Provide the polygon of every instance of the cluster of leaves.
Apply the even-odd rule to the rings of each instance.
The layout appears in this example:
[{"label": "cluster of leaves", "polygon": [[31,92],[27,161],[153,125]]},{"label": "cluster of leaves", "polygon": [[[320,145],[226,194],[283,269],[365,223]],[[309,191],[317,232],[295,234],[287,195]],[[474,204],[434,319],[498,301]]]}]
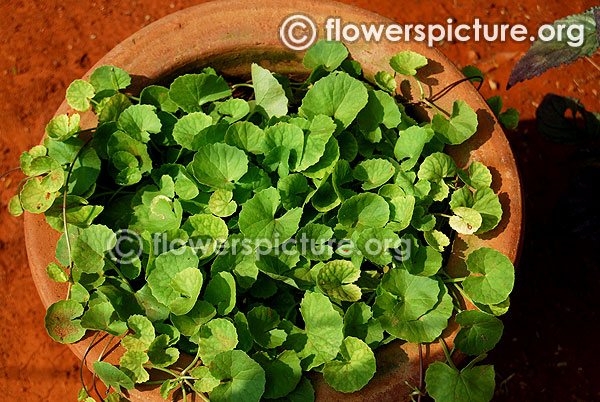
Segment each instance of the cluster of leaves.
[{"label": "cluster of leaves", "polygon": [[[410,51],[397,54],[389,61],[393,72],[379,71],[371,84],[341,43],[320,41],[307,51],[303,64],[313,72],[305,82],[292,82],[253,63],[251,84],[230,85],[211,68],[176,78],[168,88],[154,85],[145,88],[137,98],[120,92],[131,83],[126,72],[114,66],[99,67],[87,81],[77,80],[67,89],[67,101],[78,112],[92,107],[100,123],[90,138],[79,129],[79,114],[57,116],[48,125],[44,144],[22,154],[22,168],[28,178],[10,206],[11,212],[45,213],[48,224],[63,233],[56,246],[56,262],[46,268],[51,279],[70,284],[69,297],[50,306],[45,319],[49,335],[59,343],[77,342],[90,329],[121,337],[125,350],[118,367],[98,360],[93,369],[104,383],[118,392],[149,381],[151,368],[171,374],[161,385],[161,394],[194,392],[215,402],[274,400],[313,401],[315,392],[305,372],[320,371],[329,385],[341,392],[360,391],[376,373],[376,359],[373,350],[396,339],[418,343],[436,342],[455,312],[461,329],[456,338],[456,349],[478,358],[460,372],[450,360],[432,365],[427,372],[427,390],[438,401],[488,401],[494,391],[493,367],[475,365],[498,341],[504,327],[496,316],[506,312],[515,272],[509,259],[492,248],[481,248],[466,256],[467,277],[450,279],[444,268],[453,234],[483,234],[497,227],[503,212],[498,198],[491,188],[492,174],[480,161],[461,171],[443,150],[446,144],[460,144],[477,132],[477,114],[463,101],[455,101],[450,114],[436,113],[431,122],[417,122],[407,112],[396,93],[398,73],[410,80],[428,59]],[[171,368],[183,352],[196,357],[183,371]],[[245,254],[221,247],[245,240],[253,241]],[[460,294],[476,305],[476,311],[463,311]],[[318,250],[287,240],[307,238]],[[374,253],[369,246],[374,240],[386,246]],[[126,241],[133,231],[139,235],[139,245]]]}]

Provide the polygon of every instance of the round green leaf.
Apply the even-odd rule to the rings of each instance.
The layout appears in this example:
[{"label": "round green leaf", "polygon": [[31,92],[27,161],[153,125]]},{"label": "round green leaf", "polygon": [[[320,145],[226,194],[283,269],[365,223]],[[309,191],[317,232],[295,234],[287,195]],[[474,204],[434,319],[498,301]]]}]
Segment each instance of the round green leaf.
[{"label": "round green leaf", "polygon": [[202,105],[220,99],[231,96],[231,89],[223,77],[205,73],[200,74],[187,74],[176,78],[171,85],[169,91],[169,98],[173,101],[187,113],[198,112],[202,111]]},{"label": "round green leaf", "polygon": [[114,66],[105,65],[98,68],[91,74],[89,81],[97,93],[104,91],[118,91],[121,89],[125,89],[131,82],[130,76],[123,70]]},{"label": "round green leaf", "polygon": [[450,226],[459,233],[468,235],[476,232],[480,227],[482,222],[482,218],[479,212],[474,209],[465,207],[458,207],[453,210],[454,214],[449,220]]},{"label": "round green leaf", "polygon": [[416,319],[405,321],[398,321],[396,325],[391,326],[382,320],[382,324],[387,331],[398,338],[413,343],[427,343],[432,342],[441,335],[442,331],[447,328],[448,322],[454,310],[453,299],[444,287],[438,300],[439,301],[434,308]]},{"label": "round green leaf", "polygon": [[345,260],[336,260],[326,263],[319,271],[317,277],[317,284],[320,290],[329,296],[336,299],[344,301],[359,301],[362,295],[360,288],[355,283],[360,275],[360,269],[355,266],[352,262]]},{"label": "round green leaf", "polygon": [[200,183],[218,189],[233,190],[235,182],[239,180],[248,170],[248,158],[244,151],[229,145],[221,143],[204,145],[196,153],[188,169]]},{"label": "round green leaf", "polygon": [[467,268],[472,274],[463,281],[463,289],[473,301],[485,304],[494,304],[499,303],[507,299],[513,288],[514,282],[514,268],[512,263],[505,255],[498,251],[491,248],[481,248],[472,252],[467,258],[466,262]]},{"label": "round green leaf", "polygon": [[467,103],[461,100],[456,100],[453,104],[453,110],[449,119],[439,113],[435,115],[432,120],[432,126],[436,134],[438,139],[446,144],[455,145],[461,144],[472,136],[477,130],[478,124],[477,115]]},{"label": "round green leaf", "polygon": [[346,337],[343,342],[340,349],[340,360],[335,360],[325,363],[323,370],[323,375],[326,382],[331,386],[338,391],[346,393],[354,392],[363,388],[371,379],[374,375],[376,370],[376,362],[375,357],[370,347],[358,338],[350,337]]},{"label": "round green leaf", "polygon": [[458,172],[459,177],[463,182],[471,187],[476,189],[481,188],[485,188],[490,187],[492,181],[492,177],[491,173],[487,167],[483,164],[476,161],[471,163],[468,170],[468,176],[464,171],[460,170]]},{"label": "round green leaf", "polygon": [[253,355],[253,359],[259,363],[265,371],[266,381],[264,398],[272,399],[284,397],[294,390],[302,377],[302,371],[299,358],[294,350],[285,350],[273,359],[270,359],[266,353],[258,353]]},{"label": "round green leaf", "polygon": [[190,341],[197,344],[201,360],[205,365],[210,366],[218,355],[222,352],[233,350],[238,343],[238,336],[234,324],[227,319],[221,318],[216,318],[204,325],[198,333],[190,338]]},{"label": "round green leaf", "polygon": [[233,123],[243,118],[250,112],[250,108],[249,104],[245,100],[236,98],[226,100],[222,103],[217,104],[216,109],[219,114],[224,116],[222,119],[228,123]]},{"label": "round green leaf", "polygon": [[186,149],[194,150],[195,137],[202,135],[201,134],[203,130],[212,125],[213,122],[211,117],[201,112],[194,112],[181,117],[175,124],[173,130],[173,137],[177,143]]},{"label": "round green leaf", "polygon": [[46,125],[45,131],[47,136],[55,140],[59,141],[63,141],[71,137],[80,130],[80,114],[74,114],[69,117],[65,114],[60,115],[55,117]]},{"label": "round green leaf", "polygon": [[365,258],[374,263],[380,266],[391,264],[393,258],[390,250],[400,246],[400,238],[394,231],[388,228],[378,229],[380,228],[368,228],[362,231],[361,231],[357,241],[357,247]]},{"label": "round green leaf", "polygon": [[32,213],[37,214],[47,211],[52,205],[58,193],[47,191],[42,184],[41,179],[35,177],[26,181],[21,190],[20,197],[21,203],[24,209]]},{"label": "round green leaf", "polygon": [[434,182],[438,182],[447,177],[453,177],[456,173],[456,165],[454,161],[450,156],[440,152],[436,152],[426,157],[420,166],[418,173],[418,179],[428,180]]},{"label": "round green leaf", "polygon": [[211,372],[214,377],[221,381],[220,385],[213,389],[210,396],[212,402],[236,402],[240,401],[249,402],[259,402],[265,390],[265,373],[259,364],[246,355],[247,354],[239,350],[232,350],[218,354],[211,367]]},{"label": "round green leaf", "polygon": [[418,69],[427,65],[428,61],[427,58],[415,52],[411,51],[403,51],[393,56],[390,60],[390,66],[397,72],[401,74],[411,76],[416,75]]},{"label": "round green leaf", "polygon": [[236,212],[237,207],[237,203],[231,199],[233,199],[233,192],[225,190],[217,189],[211,196],[209,200],[209,207],[212,213],[217,216],[222,217],[227,217],[231,215]]},{"label": "round green leaf", "polygon": [[310,47],[307,51],[303,59],[303,64],[307,69],[314,70],[318,67],[322,67],[328,71],[332,71],[339,67],[344,60],[348,57],[348,51],[344,45],[341,42],[335,41],[320,40]]},{"label": "round green leaf", "polygon": [[90,99],[94,98],[95,92],[94,87],[89,83],[83,80],[79,79],[72,82],[69,86],[66,91],[66,99],[70,106],[74,109],[78,111],[84,112],[88,110],[90,106]]},{"label": "round green leaf", "polygon": [[246,202],[242,207],[239,216],[239,226],[240,230],[244,236],[250,239],[264,239],[272,241],[276,243],[282,243],[289,239],[295,234],[298,229],[302,213],[302,208],[295,208],[288,211],[279,218],[274,218],[280,204],[279,192],[275,188],[271,187],[256,193],[254,197]]},{"label": "round green leaf", "polygon": [[45,316],[45,326],[47,331],[51,338],[60,343],[73,343],[79,340],[84,336],[86,331],[81,325],[81,320],[79,318],[83,313],[83,306],[77,302],[72,300],[60,300],[49,306]]},{"label": "round green leaf", "polygon": [[389,206],[383,197],[372,193],[363,193],[351,197],[342,203],[337,215],[339,223],[351,229],[361,229],[369,227],[380,228],[385,226],[389,218]]},{"label": "round green leaf", "polygon": [[21,216],[24,210],[22,205],[20,199],[19,195],[14,195],[10,200],[8,204],[8,209],[10,214],[14,216]]},{"label": "round green leaf", "polygon": [[312,88],[308,91],[303,99],[302,104],[299,110],[300,115],[311,120],[318,114],[323,114],[333,118],[336,122],[344,127],[348,127],[363,107],[367,104],[368,96],[365,86],[358,80],[345,73],[339,72],[335,72],[317,81]]},{"label": "round green leaf", "polygon": [[394,166],[388,161],[384,159],[377,158],[375,159],[369,159],[359,163],[354,170],[354,178],[363,182],[362,186],[363,190],[370,190],[379,187],[392,178],[395,172]]},{"label": "round green leaf", "polygon": [[375,305],[383,314],[381,319],[383,327],[390,332],[388,328],[392,327],[400,321],[416,320],[428,311],[432,309],[438,302],[438,296],[440,292],[439,282],[435,279],[427,277],[412,275],[407,270],[399,268],[391,268],[383,277],[381,283],[381,287],[387,292],[377,296]]},{"label": "round green leaf", "polygon": [[268,151],[269,150],[266,144],[264,131],[253,123],[245,121],[240,121],[229,126],[225,136],[225,142],[230,145],[232,145],[249,153],[260,155]]},{"label": "round green leaf", "polygon": [[474,310],[467,310],[457,314],[456,319],[457,323],[461,325],[461,329],[456,336],[455,341],[456,347],[462,352],[467,354],[476,356],[485,353],[494,348],[502,335],[504,327],[501,320],[491,315]]},{"label": "round green leaf", "polygon": [[428,368],[425,376],[426,388],[429,394],[434,398],[436,402],[453,402],[457,401],[466,402],[489,402],[493,397],[495,385],[495,374],[493,366],[489,365],[475,366],[471,368],[459,371],[441,362],[434,362]]},{"label": "round green leaf", "polygon": [[155,107],[151,105],[131,105],[120,114],[117,122],[120,129],[136,140],[146,143],[150,140],[150,133],[157,133],[161,131],[162,124],[155,111]]}]

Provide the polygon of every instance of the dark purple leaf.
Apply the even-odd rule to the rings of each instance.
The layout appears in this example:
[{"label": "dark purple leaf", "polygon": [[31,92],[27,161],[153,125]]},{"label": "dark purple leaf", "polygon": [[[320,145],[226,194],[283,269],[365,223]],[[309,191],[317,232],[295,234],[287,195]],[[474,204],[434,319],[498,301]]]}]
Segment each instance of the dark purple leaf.
[{"label": "dark purple leaf", "polygon": [[[586,56],[592,56],[598,47],[600,42],[596,33],[596,15],[595,11],[600,9],[600,8],[595,8],[580,14],[572,15],[562,19],[557,20],[553,23],[556,33],[558,25],[583,25],[583,40],[580,46],[572,46],[568,43],[576,44],[578,40],[571,40],[567,34],[568,28],[563,30],[563,36],[560,41],[556,39],[546,42],[542,41],[538,38],[532,45],[523,58],[517,62],[511,73],[507,87],[507,89],[523,81],[540,75],[546,71],[564,64],[567,65],[580,58]],[[578,34],[577,29],[572,32]]]}]

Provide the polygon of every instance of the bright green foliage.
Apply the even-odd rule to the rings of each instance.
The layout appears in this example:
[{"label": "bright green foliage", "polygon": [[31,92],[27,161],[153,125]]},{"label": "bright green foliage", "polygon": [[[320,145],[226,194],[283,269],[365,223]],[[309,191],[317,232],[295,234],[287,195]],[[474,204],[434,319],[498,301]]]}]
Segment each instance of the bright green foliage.
[{"label": "bright green foliage", "polygon": [[479,302],[485,304],[492,304],[499,303],[507,299],[513,288],[514,282],[514,267],[508,258],[498,251],[490,248],[482,248],[472,252],[467,258],[466,263],[471,275],[464,280],[463,285],[464,290],[475,302]]},{"label": "bright green foliage", "polygon": [[379,187],[391,179],[395,172],[394,166],[389,161],[382,159],[368,159],[357,165],[354,171],[354,177],[358,180],[363,182],[362,186],[363,190],[371,190]]},{"label": "bright green foliage", "polygon": [[497,343],[501,338],[504,326],[500,320],[492,315],[474,310],[460,312],[456,317],[456,322],[462,326],[455,339],[455,343],[457,347],[461,352],[476,356],[485,353],[494,348]]},{"label": "bright green foliage", "polygon": [[70,300],[60,300],[50,306],[47,311],[45,318],[45,325],[49,335],[56,341],[62,343],[73,343],[84,337],[85,331],[81,325],[79,317],[83,314],[83,307],[77,302]]},{"label": "bright green foliage", "polygon": [[212,118],[209,116],[201,112],[194,112],[184,116],[175,123],[173,130],[173,137],[176,142],[184,148],[187,149],[193,150],[197,137],[202,136],[203,130],[212,125]]},{"label": "bright green foliage", "polygon": [[324,114],[333,118],[337,124],[347,128],[360,111],[366,105],[368,98],[367,91],[362,83],[356,79],[345,73],[333,73],[318,81],[306,94],[299,110],[300,115],[309,119],[319,114]]},{"label": "bright green foliage", "polygon": [[476,132],[478,124],[477,115],[469,105],[463,101],[454,101],[452,113],[449,119],[439,113],[435,115],[432,121],[432,127],[436,134],[438,139],[446,144],[455,145],[460,144],[467,140]]},{"label": "bright green foliage", "polygon": [[206,103],[231,96],[231,89],[224,79],[220,76],[204,73],[200,74],[187,74],[179,77],[174,80],[169,89],[169,98],[187,113],[198,112],[202,111],[202,106]]},{"label": "bright green foliage", "polygon": [[[450,281],[446,267],[454,238],[485,233],[499,226],[503,207],[492,187],[495,176],[482,162],[474,161],[463,171],[444,150],[444,145],[464,143],[477,129],[477,115],[464,101],[455,100],[451,117],[436,114],[429,123],[412,114],[425,103],[423,97],[408,100],[399,95],[397,80],[413,91],[428,59],[411,51],[398,53],[389,62],[395,72],[378,71],[373,78],[340,42],[319,42],[306,52],[303,65],[312,71],[303,83],[253,64],[246,71],[252,81],[232,84],[210,66],[197,73],[175,77],[169,88],[150,84],[136,97],[122,91],[132,82],[126,71],[105,65],[93,72],[88,82],[78,79],[67,90],[67,100],[74,109],[97,114],[98,127],[80,131],[79,114],[57,116],[48,124],[45,142],[21,154],[21,170],[27,177],[7,207],[12,214],[43,213],[49,226],[62,233],[55,249],[56,263],[49,263],[46,275],[58,282],[70,282],[68,298],[49,306],[45,322],[50,337],[65,344],[79,341],[88,330],[116,336],[125,350],[117,366],[97,361],[93,366],[101,380],[115,391],[107,400],[117,402],[121,390],[149,382],[151,368],[163,370],[166,379],[156,386],[164,399],[185,393],[187,399],[209,398],[213,402],[242,401],[313,402],[316,396],[309,377],[319,371],[330,386],[345,394],[361,390],[371,381],[377,368],[376,349],[391,342],[436,343],[454,314],[460,329],[456,338],[457,351],[479,357],[462,371],[436,362],[428,372],[427,390],[437,400],[486,400],[493,390],[493,369],[475,365],[498,341],[503,328],[496,316],[507,312],[515,271],[507,257],[486,247],[464,257],[469,276]],[[471,299],[479,311],[462,311],[461,294]],[[188,354],[197,357],[188,368],[180,366]]]},{"label": "bright green foliage", "polygon": [[493,366],[489,365],[477,366],[466,368],[460,371],[441,362],[434,362],[427,370],[425,378],[427,390],[436,402],[452,402],[456,401],[475,402],[488,402],[493,398],[495,383],[495,374]]},{"label": "bright green foliage", "polygon": [[211,396],[212,402],[234,402],[242,400],[250,402],[258,402],[264,392],[265,386],[265,373],[261,366],[242,351],[236,350],[232,350],[217,355],[211,368],[211,375],[221,381],[220,385],[213,389]]},{"label": "bright green foliage", "polygon": [[346,337],[343,342],[340,349],[340,360],[334,360],[326,363],[323,370],[323,375],[326,382],[336,390],[347,393],[354,392],[365,386],[371,379],[375,373],[376,369],[376,361],[373,353],[369,346],[359,339],[352,337]]},{"label": "bright green foliage", "polygon": [[53,118],[47,125],[45,131],[47,136],[52,139],[59,141],[65,140],[75,135],[79,130],[80,118],[80,114],[74,114],[69,117],[65,114],[61,114]]},{"label": "bright green foliage", "polygon": [[317,293],[307,293],[304,297],[301,303],[300,311],[305,324],[305,331],[306,339],[303,348],[300,352],[300,355],[303,360],[303,367],[307,370],[332,360],[335,358],[339,351],[343,340],[343,321],[338,312],[334,310],[333,305],[327,297]]},{"label": "bright green foliage", "polygon": [[451,227],[459,233],[468,235],[476,232],[481,226],[482,222],[482,218],[480,213],[475,210],[471,208],[462,207],[458,207],[453,210],[455,215],[450,218],[449,223]]},{"label": "bright green foliage", "polygon": [[48,276],[51,279],[57,282],[65,282],[69,279],[68,275],[61,266],[53,262],[46,267],[46,272]]},{"label": "bright green foliage", "polygon": [[378,87],[387,92],[392,93],[396,92],[397,84],[394,77],[390,73],[386,71],[378,71],[374,76],[374,80]]},{"label": "bright green foliage", "polygon": [[282,86],[272,74],[271,72],[261,67],[256,64],[252,64],[251,68],[252,76],[252,80],[255,92],[256,101],[256,105],[261,107],[265,112],[268,117],[276,117],[285,115],[288,111],[288,101]]},{"label": "bright green foliage", "polygon": [[130,390],[134,388],[134,381],[122,371],[108,363],[101,361],[97,361],[92,364],[93,369],[96,374],[100,379],[107,387],[111,387],[117,391],[117,392],[121,392],[121,387],[127,389],[125,390]]},{"label": "bright green foliage", "polygon": [[398,73],[405,75],[411,76],[416,75],[418,69],[427,65],[428,62],[426,57],[412,51],[404,51],[397,54],[391,58],[390,62],[390,66]]},{"label": "bright green foliage", "polygon": [[66,97],[67,101],[72,108],[78,111],[84,112],[88,110],[90,106],[90,100],[94,97],[95,93],[94,87],[86,81],[82,80],[76,80],[71,83],[67,89],[66,93]]},{"label": "bright green foliage", "polygon": [[332,71],[339,67],[348,56],[348,51],[342,43],[335,41],[320,40],[308,49],[304,57],[303,62],[304,66],[310,70],[314,70],[318,67],[322,67],[328,71]]},{"label": "bright green foliage", "polygon": [[196,179],[202,184],[218,189],[232,190],[234,187],[234,183],[244,176],[248,170],[248,159],[245,153],[241,150],[223,143],[206,145],[199,149],[189,167],[189,169]]},{"label": "bright green foliage", "polygon": [[111,93],[127,88],[131,82],[131,77],[123,70],[114,66],[101,66],[94,71],[91,75],[89,81],[94,88],[97,94],[107,91]]},{"label": "bright green foliage", "polygon": [[266,239],[274,241],[284,242],[294,235],[298,229],[302,212],[302,208],[295,208],[286,212],[279,218],[274,218],[280,204],[280,198],[276,189],[271,187],[258,193],[243,205],[239,217],[239,224],[240,230],[247,238],[254,239]]},{"label": "bright green foliage", "polygon": [[358,301],[361,297],[361,291],[359,287],[353,283],[360,277],[360,270],[350,261],[337,260],[326,263],[319,271],[317,277],[317,284],[320,290],[332,298],[344,301]]}]

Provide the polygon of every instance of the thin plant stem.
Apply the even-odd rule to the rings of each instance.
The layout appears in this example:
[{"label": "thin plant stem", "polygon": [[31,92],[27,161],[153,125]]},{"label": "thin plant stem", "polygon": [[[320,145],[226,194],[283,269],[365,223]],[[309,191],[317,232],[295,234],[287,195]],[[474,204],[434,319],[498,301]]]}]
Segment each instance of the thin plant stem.
[{"label": "thin plant stem", "polygon": [[194,366],[198,361],[200,357],[200,347],[193,360],[180,374],[182,376],[184,376],[188,370],[189,370],[194,367]]},{"label": "thin plant stem", "polygon": [[479,85],[477,89],[478,91],[480,90],[484,80],[482,76],[469,76],[471,77],[466,77],[451,84],[450,84],[441,90],[436,94],[430,97],[429,99],[430,101],[434,101],[438,100],[459,85],[464,82],[473,80],[474,79],[479,79]]},{"label": "thin plant stem", "polygon": [[474,358],[472,361],[467,364],[463,370],[467,370],[471,368],[477,363],[481,361],[487,357],[487,354],[484,353]]},{"label": "thin plant stem", "polygon": [[20,170],[20,167],[18,166],[13,168],[12,168],[6,171],[1,174],[0,175],[0,179],[1,179],[5,176],[9,174],[18,170]]},{"label": "thin plant stem", "polygon": [[91,349],[91,347],[94,343],[100,333],[101,332],[97,332],[92,339],[90,343],[86,349],[82,358],[80,365],[79,373],[80,381],[85,392],[88,397],[90,396],[90,395],[85,384],[83,377],[83,367],[85,364],[87,356],[89,353]]},{"label": "thin plant stem", "polygon": [[442,347],[448,363],[453,369],[458,370],[451,358],[451,356],[448,350],[448,348],[446,344],[444,339],[441,337],[440,336],[439,340]]},{"label": "thin plant stem", "polygon": [[237,83],[239,84],[234,84],[231,86],[233,90],[239,87],[243,87],[254,88],[252,84],[244,83]]},{"label": "thin plant stem", "polygon": [[422,344],[420,343],[418,344],[419,360],[419,394],[417,398],[417,402],[421,401],[422,392],[423,388],[423,374],[424,364],[423,359]]},{"label": "thin plant stem", "polygon": [[[111,336],[101,352],[98,358],[98,361],[102,361],[104,354],[108,348],[115,336],[111,334]],[[97,376],[95,372],[93,375],[93,386],[94,390],[99,397],[100,395],[97,386],[96,378]]]},{"label": "thin plant stem", "polygon": [[179,375],[178,375],[174,372],[165,368],[164,368],[150,364],[145,364],[144,366],[145,368],[154,369],[158,370],[171,375],[176,379],[180,377]]},{"label": "thin plant stem", "polygon": [[115,191],[113,193],[111,197],[106,204],[107,205],[109,205],[113,200],[116,196],[117,195],[126,187],[122,186]]},{"label": "thin plant stem", "polygon": [[465,278],[463,277],[461,278],[454,278],[444,279],[443,282],[446,283],[461,283]]}]

